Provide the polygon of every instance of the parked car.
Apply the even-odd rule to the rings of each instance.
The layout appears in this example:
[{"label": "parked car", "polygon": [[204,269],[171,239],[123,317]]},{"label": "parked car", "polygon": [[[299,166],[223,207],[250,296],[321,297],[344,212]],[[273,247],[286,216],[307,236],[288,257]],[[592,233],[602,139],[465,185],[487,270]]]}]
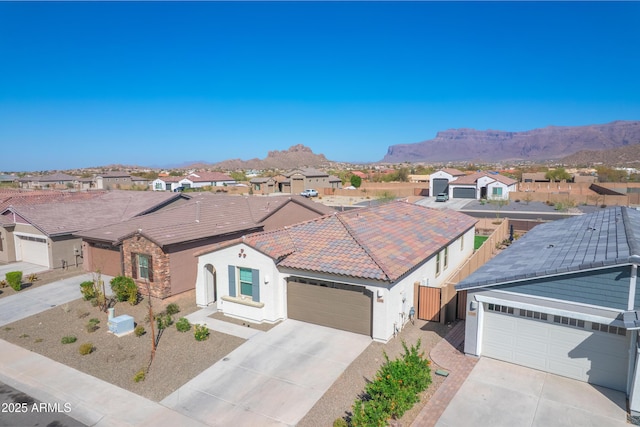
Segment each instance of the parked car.
[{"label": "parked car", "polygon": [[172,191],[177,192],[183,192],[185,189],[185,187],[181,186],[177,187]]},{"label": "parked car", "polygon": [[447,193],[441,193],[436,196],[436,202],[445,202],[450,199]]},{"label": "parked car", "polygon": [[318,196],[318,192],[314,189],[306,189],[300,193],[301,196],[306,197],[316,197]]}]

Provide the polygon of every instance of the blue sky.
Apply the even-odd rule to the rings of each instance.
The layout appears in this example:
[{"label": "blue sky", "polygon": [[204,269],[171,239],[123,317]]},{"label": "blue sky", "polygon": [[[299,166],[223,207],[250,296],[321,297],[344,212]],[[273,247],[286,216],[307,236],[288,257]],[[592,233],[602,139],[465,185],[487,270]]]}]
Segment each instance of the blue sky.
[{"label": "blue sky", "polygon": [[348,2],[122,2],[14,3],[0,2],[0,171],[32,171],[95,166],[115,163],[162,166],[197,160],[215,162],[233,158],[265,158],[269,150],[282,150],[301,143],[335,161],[378,162],[392,144],[414,143],[433,138],[438,130],[468,128],[519,131],[552,125],[571,126],[640,119],[640,31],[640,3],[522,2]]}]

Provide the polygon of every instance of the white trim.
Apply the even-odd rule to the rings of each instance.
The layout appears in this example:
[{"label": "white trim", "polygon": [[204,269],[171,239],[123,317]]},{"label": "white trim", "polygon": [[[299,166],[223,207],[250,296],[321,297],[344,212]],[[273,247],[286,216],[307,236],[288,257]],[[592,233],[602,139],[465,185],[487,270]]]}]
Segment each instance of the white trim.
[{"label": "white trim", "polygon": [[600,306],[578,302],[534,295],[525,294],[514,292],[507,291],[503,290],[491,290],[491,292],[516,296],[517,297],[551,302],[555,303],[559,303],[564,305],[582,307],[611,312],[612,316],[616,317],[626,310],[621,309],[617,309],[609,307]]},{"label": "white trim", "polygon": [[629,292],[627,310],[634,310],[635,304],[636,287],[637,279],[637,264],[632,264],[630,280]]},{"label": "white trim", "polygon": [[22,232],[13,232],[14,236],[19,236],[36,238],[43,239],[46,241],[43,243],[48,243],[48,236],[41,234],[37,234]]}]

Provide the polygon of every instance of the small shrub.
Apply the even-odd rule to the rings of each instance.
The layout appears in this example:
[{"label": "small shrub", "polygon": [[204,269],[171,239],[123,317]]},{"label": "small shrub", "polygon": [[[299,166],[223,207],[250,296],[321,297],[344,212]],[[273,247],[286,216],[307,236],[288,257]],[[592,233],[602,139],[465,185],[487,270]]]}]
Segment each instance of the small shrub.
[{"label": "small shrub", "polygon": [[16,291],[20,291],[22,287],[22,275],[23,275],[22,271],[15,271],[11,272],[7,272],[6,275],[6,280],[11,288],[12,288]]},{"label": "small shrub", "polygon": [[81,295],[82,293],[84,300],[88,301],[96,298],[96,292],[94,286],[94,282],[92,281],[85,281],[80,284]]},{"label": "small shrub", "polygon": [[84,343],[79,346],[79,353],[82,355],[87,355],[95,351],[95,348],[92,343]]},{"label": "small shrub", "polygon": [[194,336],[197,341],[203,341],[207,339],[209,335],[209,330],[207,326],[205,325],[195,325],[194,332]]},{"label": "small shrub", "polygon": [[0,280],[0,288],[5,288],[7,286],[7,282],[4,278],[3,280]]},{"label": "small shrub", "polygon": [[180,312],[180,310],[179,306],[175,303],[172,303],[168,304],[165,310],[165,311],[167,314],[172,316]]},{"label": "small shrub", "polygon": [[86,324],[86,328],[87,332],[91,333],[94,332],[99,329],[98,323],[99,325],[100,321],[100,320],[96,318],[93,318],[89,320],[90,321]]},{"label": "small shrub", "polygon": [[176,323],[176,329],[180,332],[186,332],[190,330],[191,329],[191,325],[189,321],[185,317],[181,317]]},{"label": "small shrub", "polygon": [[77,341],[77,337],[73,336],[64,336],[63,338],[62,336],[61,343],[64,344],[69,344],[73,343]]},{"label": "small shrub", "polygon": [[30,283],[32,283],[38,280],[38,278],[37,274],[33,273],[27,277],[27,281]]},{"label": "small shrub", "polygon": [[61,306],[61,309],[66,313],[68,313],[72,310],[71,309],[68,304],[65,304]]},{"label": "small shrub", "polygon": [[137,325],[134,330],[134,333],[138,338],[146,333],[145,328],[141,325]]},{"label": "small shrub", "polygon": [[342,418],[337,418],[333,423],[333,427],[348,427],[348,424],[346,420]]},{"label": "small shrub", "polygon": [[28,334],[24,333],[20,335],[19,338],[28,338],[29,336]]},{"label": "small shrub", "polygon": [[159,330],[165,329],[172,325],[173,324],[173,320],[172,316],[169,315],[164,312],[163,312],[156,316],[156,323]]},{"label": "small shrub", "polygon": [[43,339],[42,338],[38,338],[34,340],[34,343],[38,343],[43,342]]},{"label": "small shrub", "polygon": [[143,368],[142,368],[134,375],[133,380],[137,383],[141,381],[144,381],[146,377],[146,370]]},{"label": "small shrub", "polygon": [[83,312],[79,310],[78,311],[78,318],[81,319],[86,317],[90,315],[90,313],[88,312]]},{"label": "small shrub", "polygon": [[113,278],[110,282],[111,287],[114,294],[117,300],[121,302],[128,301],[132,305],[138,304],[138,289],[133,279],[125,276],[118,276]]}]

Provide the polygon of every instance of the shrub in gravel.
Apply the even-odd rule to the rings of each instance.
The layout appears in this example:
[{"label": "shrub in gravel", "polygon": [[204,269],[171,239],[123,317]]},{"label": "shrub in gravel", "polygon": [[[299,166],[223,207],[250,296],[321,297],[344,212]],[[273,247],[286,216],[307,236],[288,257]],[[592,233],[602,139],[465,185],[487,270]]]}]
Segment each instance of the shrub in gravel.
[{"label": "shrub in gravel", "polygon": [[132,305],[136,305],[139,299],[138,290],[137,286],[132,278],[124,276],[118,276],[113,278],[110,282],[111,288],[118,301],[128,301]]},{"label": "shrub in gravel", "polygon": [[93,318],[89,320],[90,321],[86,324],[86,328],[87,332],[91,333],[96,331],[99,327],[98,325],[100,322],[100,320],[96,318]]},{"label": "shrub in gravel", "polygon": [[367,384],[362,400],[357,400],[353,406],[353,413],[350,424],[355,427],[364,426],[387,426],[386,421],[390,418],[398,419],[419,400],[418,394],[425,390],[431,382],[430,363],[419,350],[420,339],[416,344],[410,348],[402,341],[404,352],[398,359],[390,360],[384,352],[385,362],[377,372],[374,380]]},{"label": "shrub in gravel", "polygon": [[134,330],[134,333],[138,338],[146,333],[145,328],[141,325],[137,325]]},{"label": "shrub in gravel", "polygon": [[0,288],[5,288],[7,285],[7,281],[3,279],[4,280],[0,280]]},{"label": "shrub in gravel", "polygon": [[342,418],[337,418],[333,423],[333,427],[348,427],[348,424],[346,420]]},{"label": "shrub in gravel", "polygon": [[23,274],[22,271],[15,271],[11,272],[7,272],[6,275],[6,280],[11,288],[12,288],[16,291],[20,291],[22,287],[22,278]]},{"label": "shrub in gravel", "polygon": [[137,382],[144,381],[146,377],[146,370],[143,368],[136,372],[136,373],[133,378],[134,382],[139,383]]},{"label": "shrub in gravel", "polygon": [[185,317],[181,317],[176,323],[176,329],[180,332],[186,332],[190,330],[191,329],[191,325],[189,321]]},{"label": "shrub in gravel", "polygon": [[180,312],[180,310],[179,306],[175,303],[171,303],[169,304],[168,304],[165,310],[166,313],[172,316]]},{"label": "shrub in gravel", "polygon": [[205,325],[195,325],[194,330],[194,336],[197,341],[203,341],[207,339],[209,335],[209,330],[207,326]]},{"label": "shrub in gravel", "polygon": [[156,323],[159,330],[165,329],[172,325],[173,323],[173,319],[170,314],[166,314],[164,311],[156,316]]},{"label": "shrub in gravel", "polygon": [[84,343],[79,346],[79,353],[82,355],[87,355],[95,351],[95,348],[92,343]]},{"label": "shrub in gravel", "polygon": [[77,341],[77,337],[73,336],[64,336],[63,338],[62,336],[61,343],[64,344],[68,344],[73,343]]},{"label": "shrub in gravel", "polygon": [[87,301],[91,300],[95,298],[96,298],[96,294],[93,281],[85,281],[80,284],[81,294],[83,295],[83,299]]}]

